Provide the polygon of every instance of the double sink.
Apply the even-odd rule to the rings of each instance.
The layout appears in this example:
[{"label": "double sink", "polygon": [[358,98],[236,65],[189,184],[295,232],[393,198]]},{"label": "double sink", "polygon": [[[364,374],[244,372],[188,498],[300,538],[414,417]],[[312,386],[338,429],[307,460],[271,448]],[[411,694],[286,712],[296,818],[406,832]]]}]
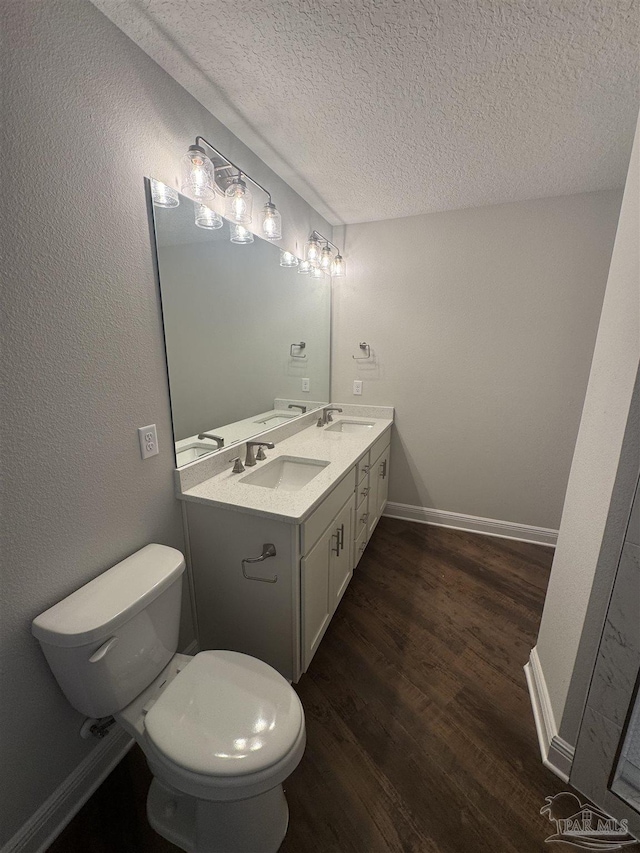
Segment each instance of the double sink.
[{"label": "double sink", "polygon": [[[299,491],[317,476],[330,464],[328,461],[288,456],[281,456],[269,462],[255,471],[241,478],[240,482],[250,485],[277,490],[292,492]],[[354,433],[359,433],[374,427],[374,422],[356,421],[341,419],[325,428],[327,432]]]}]

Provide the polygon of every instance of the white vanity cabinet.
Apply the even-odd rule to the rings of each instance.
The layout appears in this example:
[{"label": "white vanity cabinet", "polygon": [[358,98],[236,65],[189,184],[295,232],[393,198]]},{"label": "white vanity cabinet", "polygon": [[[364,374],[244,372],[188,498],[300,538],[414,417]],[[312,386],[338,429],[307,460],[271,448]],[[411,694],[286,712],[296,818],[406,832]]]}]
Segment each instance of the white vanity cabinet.
[{"label": "white vanity cabinet", "polygon": [[[308,667],[352,577],[354,569],[383,510],[387,492],[390,432],[388,428],[302,522],[242,511],[238,508],[196,501],[185,501],[190,556],[200,649],[230,649],[255,656],[274,666],[284,677],[296,682]],[[247,562],[261,555],[268,544],[275,547],[276,555],[259,562]]]}]

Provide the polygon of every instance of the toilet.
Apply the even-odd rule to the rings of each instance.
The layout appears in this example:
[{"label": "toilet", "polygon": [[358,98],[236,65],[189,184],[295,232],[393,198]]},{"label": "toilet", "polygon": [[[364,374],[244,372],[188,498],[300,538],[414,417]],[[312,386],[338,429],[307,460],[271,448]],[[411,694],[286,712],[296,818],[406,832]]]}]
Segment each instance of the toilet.
[{"label": "toilet", "polygon": [[185,563],[182,553],[172,548],[152,543],[130,556],[37,617],[32,624],[32,632],[39,641],[55,678],[74,709],[91,718],[112,717],[133,737],[144,752],[153,775],[147,801],[148,822],[161,835],[188,853],[277,853],[288,827],[288,810],[282,784],[298,764],[305,749],[305,715],[294,689],[275,669],[255,658],[229,650],[204,651],[194,656],[177,654],[182,582]]}]

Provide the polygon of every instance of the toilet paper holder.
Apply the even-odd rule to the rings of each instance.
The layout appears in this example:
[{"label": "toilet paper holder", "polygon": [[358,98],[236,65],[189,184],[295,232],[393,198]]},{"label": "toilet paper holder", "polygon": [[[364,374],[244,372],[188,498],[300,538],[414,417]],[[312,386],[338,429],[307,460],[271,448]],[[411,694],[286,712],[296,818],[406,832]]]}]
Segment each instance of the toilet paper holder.
[{"label": "toilet paper holder", "polygon": [[242,572],[245,579],[269,583],[276,583],[278,579],[277,574],[270,578],[266,577],[259,577],[248,574],[245,568],[245,564],[253,564],[262,562],[269,558],[276,556],[277,552],[274,544],[270,543],[264,543],[261,555],[255,558],[246,558],[242,560]]}]

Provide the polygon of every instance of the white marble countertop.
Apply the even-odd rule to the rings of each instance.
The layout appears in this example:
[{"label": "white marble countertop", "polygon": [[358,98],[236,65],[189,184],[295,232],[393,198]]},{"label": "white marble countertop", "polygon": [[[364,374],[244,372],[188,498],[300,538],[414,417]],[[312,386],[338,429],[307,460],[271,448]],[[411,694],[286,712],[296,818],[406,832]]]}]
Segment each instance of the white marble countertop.
[{"label": "white marble countertop", "polygon": [[[311,425],[277,443],[275,449],[266,451],[267,459],[248,469],[242,474],[234,474],[230,467],[194,486],[179,493],[178,497],[183,500],[207,504],[250,514],[272,518],[290,523],[300,523],[314,510],[360,458],[393,423],[393,418],[357,417],[347,412],[343,414],[334,413],[334,423],[342,419],[374,423],[370,429],[356,433],[345,433]],[[281,456],[318,460],[329,463],[316,477],[298,491],[288,491],[267,488],[242,482],[242,478]]]}]

